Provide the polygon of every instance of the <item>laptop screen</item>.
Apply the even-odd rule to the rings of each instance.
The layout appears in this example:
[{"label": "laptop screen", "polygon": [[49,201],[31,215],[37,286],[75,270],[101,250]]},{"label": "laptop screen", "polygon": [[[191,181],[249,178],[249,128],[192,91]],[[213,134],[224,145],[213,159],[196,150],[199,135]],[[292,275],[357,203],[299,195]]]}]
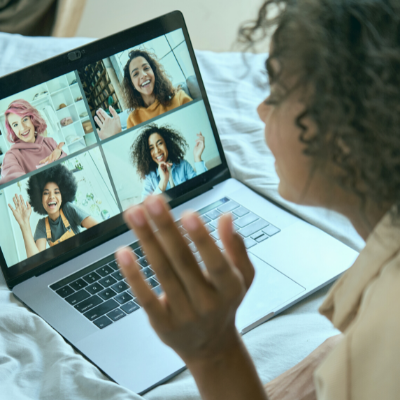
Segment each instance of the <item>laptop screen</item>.
[{"label": "laptop screen", "polygon": [[[80,64],[76,69],[0,100],[0,157],[1,169],[0,192],[0,218],[2,222],[0,233],[0,248],[8,269],[18,265],[26,267],[33,256],[36,265],[60,256],[66,249],[71,250],[67,243],[77,237],[92,238],[84,232],[92,231],[97,237],[116,227],[116,223],[106,225],[113,219],[123,225],[122,218],[114,219],[130,206],[141,202],[150,194],[170,193],[188,187],[188,183],[221,165],[221,154],[205,103],[205,92],[200,88],[183,30],[177,29],[84,65]],[[74,240],[78,246],[85,241]]]}]

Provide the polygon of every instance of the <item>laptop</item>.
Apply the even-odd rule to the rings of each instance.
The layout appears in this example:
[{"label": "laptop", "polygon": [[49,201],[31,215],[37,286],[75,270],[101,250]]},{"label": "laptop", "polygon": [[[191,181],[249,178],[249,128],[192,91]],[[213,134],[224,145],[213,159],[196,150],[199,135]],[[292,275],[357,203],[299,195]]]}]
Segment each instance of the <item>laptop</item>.
[{"label": "laptop", "polygon": [[[130,246],[148,283],[158,295],[162,289],[137,239],[123,222],[122,212],[152,193],[162,193],[168,198],[176,223],[201,267],[205,268],[200,255],[179,221],[181,213],[186,209],[198,210],[218,247],[223,248],[216,229],[219,217],[228,212],[232,214],[236,230],[241,234],[256,272],[254,281],[238,311],[236,322],[239,332],[244,334],[335,279],[351,266],[357,256],[356,252],[332,237],[262,197],[231,177],[183,16],[180,12],[174,12],[0,78],[0,140],[2,171],[0,186],[0,265],[8,286],[15,296],[41,317],[112,380],[141,395],[186,368],[181,359],[159,340],[149,323],[146,315],[118,268],[113,254],[119,246]],[[53,163],[40,160],[41,152],[58,155]]]}]

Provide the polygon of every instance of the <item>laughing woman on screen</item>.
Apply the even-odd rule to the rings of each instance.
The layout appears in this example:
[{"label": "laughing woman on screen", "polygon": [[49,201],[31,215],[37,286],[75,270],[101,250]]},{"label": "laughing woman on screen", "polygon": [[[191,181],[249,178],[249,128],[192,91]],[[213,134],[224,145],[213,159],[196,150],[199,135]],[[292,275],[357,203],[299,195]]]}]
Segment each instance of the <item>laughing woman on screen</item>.
[{"label": "laughing woman on screen", "polygon": [[[64,241],[80,233],[80,227],[88,229],[99,223],[96,220],[84,211],[73,204],[77,189],[77,184],[72,172],[63,165],[59,164],[54,167],[32,176],[28,181],[28,188],[29,202],[25,202],[22,196],[15,195],[13,199],[15,208],[8,204],[22,232],[26,251],[28,258],[46,249],[46,243],[51,247]],[[32,233],[30,222],[30,217],[33,209],[37,213],[46,216],[38,221],[34,235]]]},{"label": "laughing woman on screen", "polygon": [[205,143],[204,136],[200,133],[197,134],[196,141],[193,152],[196,172],[192,167],[184,158],[188,144],[181,134],[167,126],[161,126],[159,127],[155,124],[149,124],[141,133],[132,145],[132,160],[141,178],[145,180],[142,196],[142,200],[150,194],[159,194],[184,182],[208,170],[207,169],[204,162],[201,157],[205,147]]},{"label": "laughing woman on screen", "polygon": [[7,131],[7,139],[12,145],[5,155],[2,169],[1,170],[1,183],[5,183],[24,175],[29,172],[34,171],[39,167],[55,161],[68,155],[62,149],[64,142],[58,144],[53,138],[40,136],[47,130],[47,125],[45,121],[41,116],[38,110],[25,100],[20,99],[12,102],[5,112],[5,123]]},{"label": "laughing woman on screen", "polygon": [[[193,100],[181,88],[174,88],[163,67],[156,56],[144,50],[134,50],[129,53],[129,59],[124,68],[124,75],[123,84],[128,104],[128,108],[133,109],[127,120],[127,128],[130,128],[189,102]],[[118,113],[110,106],[111,119],[102,109],[97,110],[97,114],[95,120],[100,129],[98,132],[101,139],[104,139],[122,131]]]}]

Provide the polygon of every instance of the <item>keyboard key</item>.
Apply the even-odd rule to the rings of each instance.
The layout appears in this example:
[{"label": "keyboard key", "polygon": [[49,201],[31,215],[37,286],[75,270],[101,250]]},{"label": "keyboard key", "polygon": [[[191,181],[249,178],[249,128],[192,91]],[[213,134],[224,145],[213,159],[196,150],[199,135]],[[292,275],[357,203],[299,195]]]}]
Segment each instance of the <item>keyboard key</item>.
[{"label": "keyboard key", "polygon": [[72,305],[74,305],[90,297],[90,294],[86,291],[83,289],[81,289],[81,290],[65,298],[66,301]]},{"label": "keyboard key", "polygon": [[93,295],[94,294],[99,292],[105,288],[97,282],[86,287],[86,290]]},{"label": "keyboard key", "polygon": [[249,212],[250,211],[245,208],[241,206],[240,207],[234,210],[233,213],[237,215],[239,217],[241,217],[249,213]]},{"label": "keyboard key", "polygon": [[219,218],[218,218],[214,220],[209,223],[208,225],[214,227],[216,229],[218,228],[219,220]]},{"label": "keyboard key", "polygon": [[77,291],[84,288],[84,287],[88,285],[83,279],[79,279],[71,283],[70,284],[70,285],[73,289]]},{"label": "keyboard key", "polygon": [[124,279],[124,277],[120,271],[117,271],[113,273],[110,275],[118,281]]},{"label": "keyboard key", "polygon": [[202,259],[201,256],[199,252],[195,252],[197,253],[194,253],[194,256],[198,264],[199,263],[203,260]]},{"label": "keyboard key", "polygon": [[103,316],[94,321],[93,322],[98,328],[102,329],[106,327],[111,324],[112,324],[112,321],[108,318],[105,316]]},{"label": "keyboard key", "polygon": [[204,215],[207,217],[211,219],[212,220],[216,219],[222,214],[216,209],[214,210],[212,210],[206,214]]},{"label": "keyboard key", "polygon": [[247,250],[248,249],[252,247],[257,244],[257,242],[250,238],[244,238],[244,244]]},{"label": "keyboard key", "polygon": [[150,278],[146,280],[150,287],[151,286],[153,288],[159,285],[159,283],[154,279],[152,278]]},{"label": "keyboard key", "polygon": [[75,308],[80,312],[83,313],[96,306],[102,303],[103,301],[101,298],[96,295],[95,295],[83,301],[76,305],[75,304]]},{"label": "keyboard key", "polygon": [[208,225],[205,225],[208,230],[210,233],[216,230],[215,229],[211,224],[210,224],[206,224]]},{"label": "keyboard key", "polygon": [[160,296],[163,292],[162,287],[159,285],[153,288],[152,289],[154,293],[158,296]]},{"label": "keyboard key", "polygon": [[270,225],[264,229],[263,228],[263,232],[270,236],[272,236],[277,233],[280,232],[280,229],[272,225]]},{"label": "keyboard key", "polygon": [[206,266],[204,262],[203,261],[199,263],[199,266],[202,271],[206,271]]},{"label": "keyboard key", "polygon": [[193,242],[189,244],[188,245],[188,246],[193,253],[198,251],[194,243]]},{"label": "keyboard key", "polygon": [[211,219],[204,215],[200,215],[201,220],[202,219],[205,224],[209,223],[211,220]]},{"label": "keyboard key", "polygon": [[121,304],[123,304],[131,300],[132,300],[132,296],[128,293],[126,292],[124,292],[116,296],[115,297],[114,299],[118,301]]},{"label": "keyboard key", "polygon": [[154,275],[154,271],[150,268],[145,268],[140,272],[142,272],[145,277],[145,278],[149,278]]},{"label": "keyboard key", "polygon": [[248,214],[241,218],[235,221],[235,224],[241,228],[255,221],[259,218],[258,216],[252,213],[248,213]]},{"label": "keyboard key", "polygon": [[184,226],[179,226],[178,228],[179,232],[183,235],[187,234],[187,231],[182,227]]},{"label": "keyboard key", "polygon": [[57,290],[56,293],[63,298],[64,298],[70,295],[76,291],[69,286],[67,285]]},{"label": "keyboard key", "polygon": [[217,240],[219,241],[216,241],[216,244],[221,250],[224,249],[223,245],[221,240]]},{"label": "keyboard key", "polygon": [[119,267],[116,261],[112,261],[107,264],[114,270],[119,270]]},{"label": "keyboard key", "polygon": [[102,276],[103,277],[104,277],[110,274],[114,271],[110,266],[106,264],[106,265],[103,266],[97,269],[96,272]]},{"label": "keyboard key", "polygon": [[120,293],[129,288],[129,286],[123,281],[121,281],[115,284],[111,287],[115,292]]},{"label": "keyboard key", "polygon": [[217,230],[213,232],[212,231],[211,235],[214,239],[218,240],[220,239],[218,231]]},{"label": "keyboard key", "polygon": [[239,207],[239,204],[233,201],[230,201],[226,203],[219,207],[218,208],[219,211],[223,213],[226,213],[231,211]]},{"label": "keyboard key", "polygon": [[101,292],[99,292],[99,296],[105,300],[107,300],[115,296],[116,294],[116,292],[110,288],[108,288]]},{"label": "keyboard key", "polygon": [[186,243],[187,244],[193,243],[192,242],[192,241],[189,236],[190,235],[184,235],[183,237]]},{"label": "keyboard key", "polygon": [[116,321],[126,316],[126,314],[118,308],[119,309],[115,309],[106,315],[114,321]]},{"label": "keyboard key", "polygon": [[140,308],[135,302],[131,301],[128,302],[120,306],[122,307],[120,307],[125,313],[129,314],[139,309]]},{"label": "keyboard key", "polygon": [[146,258],[142,258],[137,261],[142,268],[145,268],[149,266],[150,265],[147,260]]},{"label": "keyboard key", "polygon": [[111,276],[106,276],[106,277],[99,280],[99,283],[105,287],[108,287],[117,282],[118,281]]},{"label": "keyboard key", "polygon": [[138,248],[133,250],[135,254],[136,254],[138,258],[141,258],[145,256],[144,252],[141,247]]},{"label": "keyboard key", "polygon": [[270,237],[261,231],[256,233],[251,236],[252,239],[257,241],[259,243],[269,238]]},{"label": "keyboard key", "polygon": [[84,314],[85,317],[92,321],[118,307],[119,304],[118,304],[115,300],[111,299],[93,308],[85,313]]},{"label": "keyboard key", "polygon": [[264,220],[260,219],[258,219],[258,220],[252,223],[239,231],[239,232],[242,236],[247,237],[255,233],[268,226],[270,224]]},{"label": "keyboard key", "polygon": [[89,284],[95,282],[101,278],[101,276],[95,272],[93,272],[87,275],[82,278],[84,280]]}]

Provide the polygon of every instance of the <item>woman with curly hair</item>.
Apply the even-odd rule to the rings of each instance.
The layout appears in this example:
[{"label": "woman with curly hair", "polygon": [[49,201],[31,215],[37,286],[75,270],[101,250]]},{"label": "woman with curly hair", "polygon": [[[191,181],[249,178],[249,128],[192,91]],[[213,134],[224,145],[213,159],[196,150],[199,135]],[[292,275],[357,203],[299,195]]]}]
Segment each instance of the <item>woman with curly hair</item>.
[{"label": "woman with curly hair", "polygon": [[55,140],[49,137],[40,136],[46,131],[47,125],[37,109],[28,102],[21,99],[12,102],[5,112],[5,123],[7,131],[7,139],[12,145],[5,155],[1,172],[1,183],[5,183],[24,175],[29,172],[34,171],[42,166],[55,161],[68,155],[62,149],[64,142],[57,144]]},{"label": "woman with curly hair", "polygon": [[[46,249],[46,243],[51,247],[72,237],[80,232],[80,227],[88,229],[99,223],[96,220],[84,211],[73,204],[77,189],[77,184],[72,172],[61,163],[53,167],[45,170],[29,178],[27,191],[29,196],[29,201],[25,202],[22,196],[15,195],[13,199],[15,209],[9,203],[8,205],[20,227],[23,237],[28,258]],[[36,213],[47,216],[38,221],[34,234],[33,236],[30,224],[30,217],[33,209]]]},{"label": "woman with curly hair", "polygon": [[141,179],[145,181],[142,196],[142,200],[151,194],[159,194],[184,182],[208,170],[201,158],[205,147],[205,137],[198,132],[193,152],[195,164],[195,171],[192,167],[184,158],[188,145],[186,141],[179,132],[167,126],[158,126],[155,124],[150,124],[143,129],[131,147],[132,153],[132,160]]},{"label": "woman with curly hair", "polygon": [[[123,84],[129,109],[134,109],[129,116],[127,122],[128,129],[191,101],[193,100],[180,88],[174,88],[163,67],[155,55],[145,50],[134,50],[129,53],[129,59],[124,68],[124,73]],[[112,117],[108,116],[102,109],[97,110],[97,114],[95,120],[99,127],[98,133],[101,139],[109,137],[121,132],[121,125],[118,114],[110,105],[110,112]]]},{"label": "woman with curly hair", "polygon": [[274,29],[266,67],[270,78],[270,94],[258,107],[258,115],[265,124],[265,139],[275,157],[281,197],[294,203],[322,207],[339,212],[349,219],[366,244],[354,264],[332,287],[319,311],[342,333],[325,342],[301,362],[263,387],[255,367],[235,326],[235,313],[255,275],[241,236],[235,232],[230,214],[220,216],[218,232],[224,248],[224,255],[209,236],[202,220],[194,213],[186,213],[182,218],[182,225],[199,251],[207,270],[204,275],[180,234],[160,196],[148,197],[144,203],[125,212],[125,221],[133,228],[164,291],[160,299],[153,293],[138,270],[130,248],[117,252],[118,262],[161,339],[176,350],[194,376],[203,399],[357,400],[398,399],[400,391],[400,317],[400,2],[395,0],[269,0],[264,2],[256,21],[242,27],[240,38],[247,43],[254,44]]}]

